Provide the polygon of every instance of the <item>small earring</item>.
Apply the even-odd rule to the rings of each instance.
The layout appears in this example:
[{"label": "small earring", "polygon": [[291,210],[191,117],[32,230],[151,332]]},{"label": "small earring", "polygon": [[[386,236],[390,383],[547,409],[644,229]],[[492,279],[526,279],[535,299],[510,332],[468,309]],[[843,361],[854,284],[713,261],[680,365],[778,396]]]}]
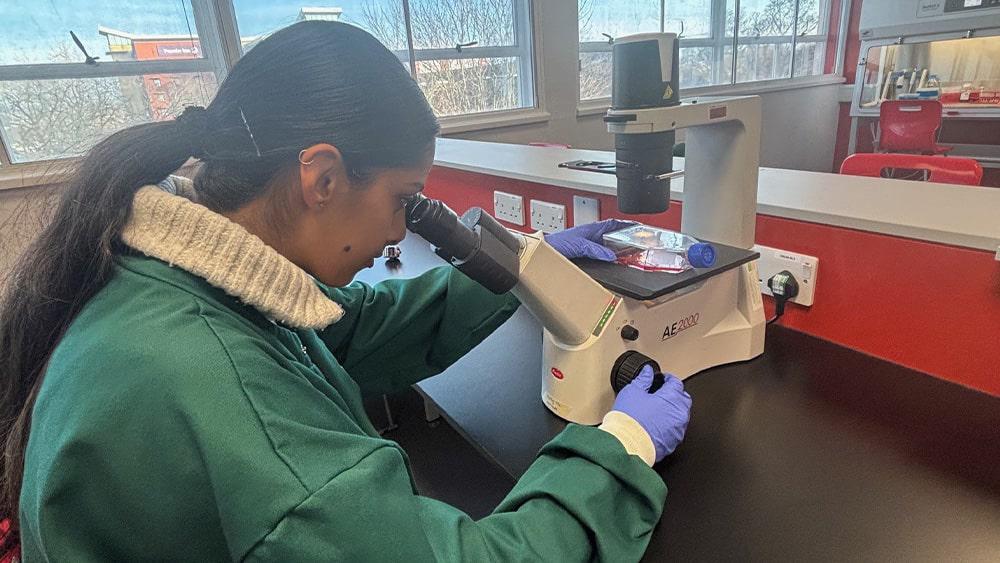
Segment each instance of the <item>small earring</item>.
[{"label": "small earring", "polygon": [[299,153],[298,157],[298,161],[303,165],[309,165],[313,163],[315,159],[311,159],[308,161],[303,160],[305,149],[304,149]]}]

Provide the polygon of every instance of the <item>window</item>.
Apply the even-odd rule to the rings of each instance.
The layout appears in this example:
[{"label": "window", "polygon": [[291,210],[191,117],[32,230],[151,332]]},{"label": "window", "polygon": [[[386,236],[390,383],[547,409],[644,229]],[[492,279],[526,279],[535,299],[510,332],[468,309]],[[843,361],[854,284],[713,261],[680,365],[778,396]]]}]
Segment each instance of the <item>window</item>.
[{"label": "window", "polygon": [[129,125],[174,117],[187,105],[207,103],[215,93],[219,60],[203,54],[191,0],[104,1],[71,0],[41,3],[31,0],[6,0],[0,7],[0,128],[0,165],[13,164],[79,155],[104,136]]},{"label": "window", "polygon": [[612,38],[642,32],[669,31],[680,36],[679,54],[680,84],[682,89],[823,74],[824,70],[830,13],[830,0],[578,0],[580,55],[580,100],[597,99],[610,97]]},{"label": "window", "polygon": [[261,0],[235,0],[234,7],[243,49],[252,48],[254,42],[272,31],[301,19],[335,19],[366,29],[392,50],[413,74],[438,116],[453,116],[534,107],[529,0],[408,0],[409,27],[403,0],[339,0],[336,8],[302,7],[302,2],[265,2]]},{"label": "window", "polygon": [[188,105],[207,105],[232,64],[270,32],[300,20],[339,20],[364,28],[389,47],[420,84],[439,116],[452,116],[535,107],[529,0],[388,0],[339,0],[332,2],[253,0],[62,0],[53,3],[34,0],[2,0],[0,10],[0,166],[78,156],[103,137],[128,125],[175,117]]},{"label": "window", "polygon": [[733,23],[737,8],[739,13],[736,71],[736,82],[746,82],[822,74],[825,58],[829,10],[829,2],[824,0],[737,0],[727,0],[727,61],[731,66],[723,72],[727,78],[732,76],[732,61]]}]

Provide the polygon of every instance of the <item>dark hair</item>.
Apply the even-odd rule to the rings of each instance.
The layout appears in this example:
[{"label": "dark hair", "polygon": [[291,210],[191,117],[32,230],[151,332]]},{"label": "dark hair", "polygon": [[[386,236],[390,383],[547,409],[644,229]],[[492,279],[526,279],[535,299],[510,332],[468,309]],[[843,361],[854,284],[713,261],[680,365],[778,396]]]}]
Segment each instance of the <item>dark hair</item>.
[{"label": "dark hair", "polygon": [[238,61],[207,108],[188,108],[179,120],[136,125],[107,137],[88,153],[65,188],[51,222],[18,261],[9,278],[0,309],[0,395],[0,423],[3,427],[2,510],[16,526],[25,452],[32,410],[50,353],[78,312],[113,276],[116,254],[123,251],[120,237],[131,210],[133,196],[139,187],[160,182],[194,156],[204,161],[194,181],[199,202],[216,211],[234,210],[263,195],[273,177],[296,162],[298,151],[322,141],[338,147],[348,170],[360,177],[381,169],[415,165],[424,159],[440,128],[421,90],[396,57],[367,32],[343,23],[310,20],[289,26],[264,39]]}]

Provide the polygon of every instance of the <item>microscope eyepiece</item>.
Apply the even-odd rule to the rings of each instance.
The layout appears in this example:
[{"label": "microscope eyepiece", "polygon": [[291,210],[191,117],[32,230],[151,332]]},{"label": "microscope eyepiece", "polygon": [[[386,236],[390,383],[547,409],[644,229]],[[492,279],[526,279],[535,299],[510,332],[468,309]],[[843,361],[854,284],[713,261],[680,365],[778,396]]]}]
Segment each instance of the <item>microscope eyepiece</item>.
[{"label": "microscope eyepiece", "polygon": [[472,208],[460,218],[449,207],[439,200],[430,199],[420,193],[406,199],[404,203],[407,228],[436,247],[436,253],[474,280],[495,293],[501,294],[510,290],[517,283],[519,270],[518,256],[520,244],[517,238],[491,216],[479,208]]},{"label": "microscope eyepiece", "polygon": [[406,211],[408,222],[412,217],[414,221],[419,221],[426,213],[430,211],[430,200],[421,193],[417,193],[401,199]]},{"label": "microscope eyepiece", "polygon": [[431,199],[419,193],[407,199],[405,206],[407,228],[443,251],[451,258],[461,261],[466,259],[479,248],[479,236],[463,224],[455,212],[439,200]]}]

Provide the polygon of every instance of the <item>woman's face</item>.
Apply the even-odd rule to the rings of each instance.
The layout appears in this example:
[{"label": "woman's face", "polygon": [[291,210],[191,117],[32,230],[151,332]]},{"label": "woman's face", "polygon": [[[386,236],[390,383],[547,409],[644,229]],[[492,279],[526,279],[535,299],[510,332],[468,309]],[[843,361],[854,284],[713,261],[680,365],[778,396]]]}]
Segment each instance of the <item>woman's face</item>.
[{"label": "woman's face", "polygon": [[359,271],[371,266],[386,246],[400,242],[406,234],[404,205],[402,200],[421,191],[432,164],[434,152],[431,144],[422,162],[415,166],[379,170],[362,181],[351,178],[344,168],[338,152],[334,155],[320,151],[316,154],[309,154],[312,149],[330,145],[315,145],[303,153],[302,164],[300,168],[301,189],[306,210],[299,233],[296,252],[301,266],[327,285],[340,286],[348,284]]}]

